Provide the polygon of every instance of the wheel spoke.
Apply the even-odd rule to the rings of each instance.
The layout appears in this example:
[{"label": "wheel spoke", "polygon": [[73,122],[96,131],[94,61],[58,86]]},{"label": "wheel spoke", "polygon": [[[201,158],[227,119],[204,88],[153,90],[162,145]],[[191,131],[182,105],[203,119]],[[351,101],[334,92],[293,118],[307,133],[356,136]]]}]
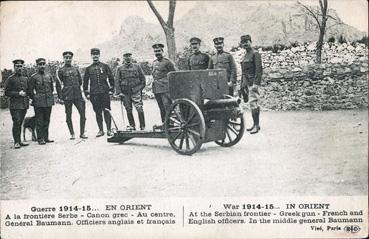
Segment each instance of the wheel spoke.
[{"label": "wheel spoke", "polygon": [[180,142],[179,148],[182,149],[183,145],[184,137],[186,135],[182,134],[182,136]]},{"label": "wheel spoke", "polygon": [[189,133],[188,136],[192,143],[193,143],[194,147],[195,147],[197,143],[196,142],[196,141],[193,136],[193,135]]},{"label": "wheel spoke", "polygon": [[173,122],[177,124],[178,125],[180,125],[182,123],[180,122],[176,119],[172,117],[168,118]]},{"label": "wheel spoke", "polygon": [[179,124],[182,122],[184,122],[184,121],[180,113],[177,112],[179,111],[175,111],[175,113],[177,117],[180,121]]},{"label": "wheel spoke", "polygon": [[229,142],[232,142],[232,139],[228,130],[226,128],[226,133],[229,139]]},{"label": "wheel spoke", "polygon": [[200,122],[195,122],[197,123],[188,124],[187,127],[190,128],[197,126],[201,125],[200,124]]},{"label": "wheel spoke", "polygon": [[182,127],[178,126],[175,126],[171,128],[168,128],[168,131],[176,131],[180,129]]},{"label": "wheel spoke", "polygon": [[233,121],[229,121],[228,124],[231,124],[241,126],[241,123],[240,123]]},{"label": "wheel spoke", "polygon": [[178,132],[178,134],[172,139],[171,140],[172,143],[176,143],[175,142],[182,133],[183,132]]},{"label": "wheel spoke", "polygon": [[187,129],[189,133],[190,133],[197,136],[199,139],[200,137],[200,133],[195,131],[191,129]]},{"label": "wheel spoke", "polygon": [[189,142],[189,138],[187,134],[185,135],[186,139],[186,149],[189,150],[190,148]]},{"label": "wheel spoke", "polygon": [[190,123],[194,118],[196,116],[196,112],[193,112],[192,114],[187,121],[187,124],[191,124]]},{"label": "wheel spoke", "polygon": [[232,127],[228,125],[227,124],[227,128],[231,130],[236,136],[238,135],[238,131]]}]

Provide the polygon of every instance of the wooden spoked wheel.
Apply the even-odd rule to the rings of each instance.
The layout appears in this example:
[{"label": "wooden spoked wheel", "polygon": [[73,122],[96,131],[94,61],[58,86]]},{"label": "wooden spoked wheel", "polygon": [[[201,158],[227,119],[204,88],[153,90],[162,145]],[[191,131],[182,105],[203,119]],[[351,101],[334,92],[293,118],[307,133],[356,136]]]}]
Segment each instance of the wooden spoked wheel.
[{"label": "wooden spoked wheel", "polygon": [[178,99],[173,102],[167,115],[165,123],[165,127],[166,135],[170,144],[175,151],[181,154],[187,155],[191,155],[199,150],[205,138],[205,121],[202,112],[196,104],[190,100],[186,99]]},{"label": "wooden spoked wheel", "polygon": [[244,127],[245,129],[243,113],[236,117],[238,118],[233,118],[231,117],[226,123],[225,137],[223,140],[215,141],[215,143],[223,147],[230,147],[238,143],[241,139],[244,133]]}]

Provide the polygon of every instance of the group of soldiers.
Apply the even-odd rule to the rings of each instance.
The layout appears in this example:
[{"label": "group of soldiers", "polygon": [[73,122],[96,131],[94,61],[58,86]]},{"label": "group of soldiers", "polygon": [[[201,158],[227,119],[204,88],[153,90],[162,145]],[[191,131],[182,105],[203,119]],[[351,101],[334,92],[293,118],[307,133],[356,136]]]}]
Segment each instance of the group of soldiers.
[{"label": "group of soldiers", "polygon": [[[125,107],[129,124],[126,130],[137,130],[133,114],[133,104],[137,111],[141,131],[145,129],[145,119],[142,100],[142,91],[146,84],[144,73],[139,64],[133,62],[131,52],[123,53],[123,64],[118,67],[114,77],[110,68],[107,64],[100,62],[100,50],[92,47],[91,52],[93,63],[86,68],[83,79],[77,67],[72,66],[73,53],[69,51],[63,52],[64,66],[56,71],[56,89],[59,102],[65,106],[66,120],[71,140],[76,139],[72,121],[72,109],[73,105],[77,108],[80,118],[80,139],[87,139],[85,132],[85,99],[90,100],[95,113],[98,130],[96,137],[100,137],[104,135],[103,119],[105,122],[108,136],[112,136],[111,125],[111,95],[115,94],[120,97]],[[46,60],[39,57],[36,61],[37,72],[29,78],[21,73],[25,61],[20,59],[14,60],[14,74],[7,79],[5,86],[5,95],[10,98],[10,111],[13,122],[12,130],[15,149],[29,145],[21,141],[21,127],[31,100],[35,112],[37,140],[40,145],[55,142],[49,138],[49,129],[50,119],[54,98],[53,76],[45,71]],[[240,92],[245,102],[249,101],[252,112],[253,126],[247,130],[252,134],[258,133],[260,129],[259,122],[260,109],[259,104],[259,93],[258,88],[261,82],[262,70],[261,55],[252,49],[250,35],[242,35],[240,45],[247,50],[241,61],[242,76]],[[237,75],[236,64],[231,54],[224,51],[224,37],[218,37],[213,39],[216,54],[210,56],[200,51],[201,39],[194,37],[190,39],[191,48],[193,52],[188,59],[188,70],[225,69],[227,73],[229,95],[233,96]],[[159,108],[162,124],[154,127],[162,130],[166,114],[172,102],[169,95],[167,74],[172,71],[176,71],[175,65],[168,59],[164,57],[164,45],[159,43],[153,45],[154,53],[156,58],[152,65],[153,84],[152,89]]]}]

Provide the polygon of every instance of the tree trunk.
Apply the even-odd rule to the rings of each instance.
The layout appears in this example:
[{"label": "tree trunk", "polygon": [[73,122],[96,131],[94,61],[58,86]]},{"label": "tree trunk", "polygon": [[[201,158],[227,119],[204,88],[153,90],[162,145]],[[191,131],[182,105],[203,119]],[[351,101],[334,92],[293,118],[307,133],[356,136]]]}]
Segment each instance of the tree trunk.
[{"label": "tree trunk", "polygon": [[319,37],[316,47],[316,63],[321,64],[322,51],[324,36],[324,30],[323,32],[321,28],[320,30]]},{"label": "tree trunk", "polygon": [[165,31],[166,41],[168,49],[168,55],[169,59],[175,63],[177,54],[176,51],[176,47],[175,36],[174,29],[172,28],[166,28]]}]

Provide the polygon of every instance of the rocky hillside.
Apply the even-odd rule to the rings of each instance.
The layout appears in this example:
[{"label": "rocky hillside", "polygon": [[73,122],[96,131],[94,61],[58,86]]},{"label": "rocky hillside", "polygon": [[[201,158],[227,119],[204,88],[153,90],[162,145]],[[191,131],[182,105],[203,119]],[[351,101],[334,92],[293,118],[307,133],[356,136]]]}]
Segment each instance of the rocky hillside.
[{"label": "rocky hillside", "polygon": [[[300,14],[300,8],[295,5],[281,3],[272,5],[267,3],[255,6],[245,1],[233,1],[230,3],[226,1],[203,2],[199,1],[192,9],[175,22],[177,47],[179,50],[188,45],[189,38],[193,36],[197,36],[203,39],[203,50],[208,50],[212,49],[212,39],[216,36],[224,36],[226,39],[225,43],[227,48],[238,45],[240,35],[248,33],[252,35],[253,39],[254,45],[267,46],[276,43],[288,44],[296,41],[300,42],[315,41],[318,35],[318,32],[311,18]],[[149,60],[153,59],[153,55],[151,47],[152,43],[157,42],[165,42],[164,34],[159,23],[155,24],[145,22],[143,19],[137,16],[133,16],[125,19],[118,34],[109,41],[96,46],[102,49],[106,58],[121,57],[123,52],[130,51],[134,53],[139,60]],[[350,26],[346,25],[336,25],[327,32],[326,40],[330,36],[338,36],[343,35],[348,40],[354,40],[359,39],[365,34]],[[90,61],[89,49],[82,49],[77,52],[81,57],[82,61]],[[330,14],[339,19],[335,11],[331,10]]]}]

